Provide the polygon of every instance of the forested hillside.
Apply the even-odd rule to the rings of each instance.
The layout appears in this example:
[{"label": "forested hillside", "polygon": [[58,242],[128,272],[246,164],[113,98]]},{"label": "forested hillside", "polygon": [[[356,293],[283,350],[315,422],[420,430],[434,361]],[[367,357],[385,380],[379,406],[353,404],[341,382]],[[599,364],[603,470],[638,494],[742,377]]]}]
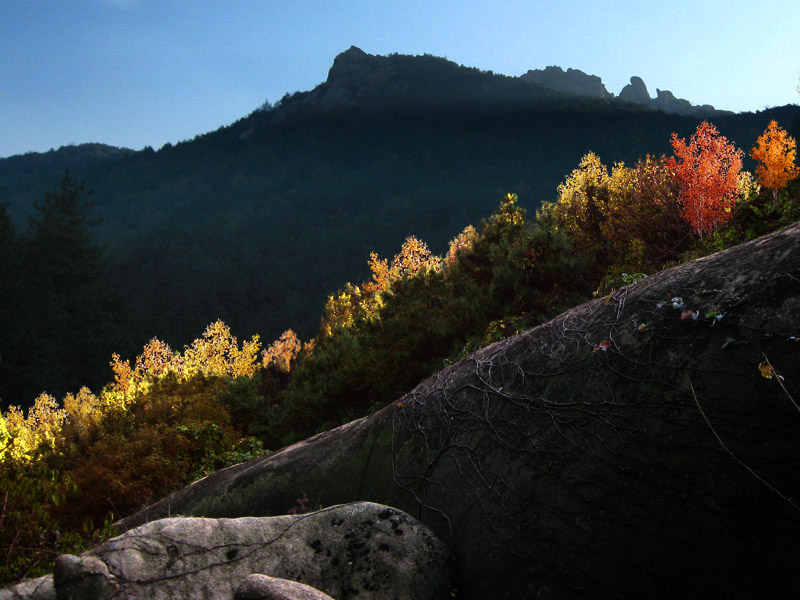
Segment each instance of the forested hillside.
[{"label": "forested hillside", "polygon": [[[445,253],[449,241],[468,224],[477,224],[508,191],[518,194],[519,206],[531,212],[556,196],[558,184],[590,149],[609,166],[621,160],[630,165],[650,154],[669,153],[669,134],[689,135],[699,123],[696,119],[666,114],[619,101],[568,96],[512,78],[472,69],[432,56],[363,56],[351,50],[337,57],[326,82],[311,91],[288,94],[274,106],[267,104],[231,125],[173,146],[134,152],[95,145],[69,147],[41,155],[28,155],[0,160],[0,201],[7,203],[17,237],[26,234],[26,218],[36,215],[32,205],[58,186],[65,172],[94,191],[91,218],[101,221],[91,228],[96,243],[106,247],[107,288],[127,302],[125,329],[118,350],[131,354],[154,335],[178,348],[190,342],[207,324],[221,318],[239,333],[273,339],[290,327],[305,339],[315,336],[326,297],[344,281],[359,281],[368,275],[367,260],[371,251],[390,256],[411,233],[425,241],[434,253]],[[799,107],[789,106],[758,113],[721,117],[714,123],[742,148],[749,148],[772,118],[797,135]],[[47,377],[32,390],[70,390]],[[95,381],[109,375],[105,361],[94,365]],[[30,392],[12,402],[30,403]]]},{"label": "forested hillside", "polygon": [[[667,136],[670,157],[652,156],[614,166],[588,150],[565,174],[551,201],[526,212],[516,194],[506,193],[487,217],[461,226],[438,253],[417,237],[407,236],[388,252],[368,242],[379,237],[380,225],[351,240],[351,251],[361,250],[366,272],[322,290],[313,336],[295,332],[289,319],[278,336],[249,335],[215,318],[195,340],[182,347],[152,333],[138,356],[126,349],[133,343],[118,289],[110,282],[102,249],[92,241],[92,204],[84,187],[67,177],[38,203],[24,236],[15,232],[5,205],[0,205],[0,275],[0,327],[4,333],[0,381],[23,388],[49,382],[27,412],[28,397],[0,414],[0,497],[4,497],[3,526],[13,541],[2,549],[1,581],[41,572],[54,552],[75,552],[108,532],[109,523],[210,472],[363,416],[397,399],[430,374],[488,344],[530,329],[580,302],[637,281],[658,270],[756,237],[800,219],[796,142],[777,122],[768,123],[746,153],[711,124],[703,121],[689,136]],[[262,220],[238,224],[252,232],[253,238],[216,238],[228,246],[199,248],[191,255],[160,256],[156,246],[148,272],[154,280],[162,263],[183,268],[164,272],[164,290],[193,267],[206,276],[208,291],[200,299],[221,312],[240,292],[248,309],[243,267],[219,266],[225,298],[213,297],[216,257],[259,242],[275,224]],[[677,296],[652,300],[681,322],[712,328],[730,318],[724,305],[702,311]],[[292,274],[309,290],[320,267],[343,259],[329,247],[307,247],[307,261]],[[429,210],[416,205],[419,221],[445,229],[454,219],[431,197]],[[327,206],[319,231],[331,245],[339,238],[321,225],[346,227],[346,217]],[[285,242],[288,256],[305,240],[297,231],[273,235]],[[592,339],[590,353],[600,355],[614,347],[612,339]],[[767,359],[757,366],[763,379],[780,378]],[[366,216],[372,210],[369,194],[354,202]],[[277,278],[281,270],[260,266],[259,279]],[[747,153],[758,162],[755,175],[742,168]],[[112,366],[105,378],[92,367],[95,360]],[[150,159],[139,155],[115,161],[116,169],[126,161]],[[636,334],[648,335],[648,323],[636,324]],[[170,315],[193,310],[187,303]],[[117,352],[102,356],[119,339]],[[292,278],[269,283],[287,287]],[[225,212],[215,212],[218,221],[224,224]],[[269,296],[259,310],[268,311]]]}]

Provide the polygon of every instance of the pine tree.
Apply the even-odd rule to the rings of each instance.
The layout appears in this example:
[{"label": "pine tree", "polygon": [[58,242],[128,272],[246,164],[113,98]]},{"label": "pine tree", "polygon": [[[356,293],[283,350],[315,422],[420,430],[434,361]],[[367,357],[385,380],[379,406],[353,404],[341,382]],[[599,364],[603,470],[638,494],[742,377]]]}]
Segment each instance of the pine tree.
[{"label": "pine tree", "polygon": [[81,386],[97,387],[108,378],[108,359],[119,344],[122,301],[110,285],[104,258],[104,249],[95,242],[90,228],[100,222],[92,218],[91,193],[85,192],[83,183],[77,183],[66,172],[58,187],[34,204],[35,214],[30,218],[28,234],[20,242],[16,289],[11,318],[19,335],[12,336],[12,346],[3,360],[10,363],[11,379],[9,386],[14,397],[6,398],[8,403],[27,405],[43,390],[59,398],[67,392],[76,392]]}]

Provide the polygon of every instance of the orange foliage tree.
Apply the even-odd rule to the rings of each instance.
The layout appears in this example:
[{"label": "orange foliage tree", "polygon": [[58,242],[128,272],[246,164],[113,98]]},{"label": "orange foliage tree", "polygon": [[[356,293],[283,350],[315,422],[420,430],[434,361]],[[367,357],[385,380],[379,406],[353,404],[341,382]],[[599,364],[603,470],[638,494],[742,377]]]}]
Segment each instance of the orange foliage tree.
[{"label": "orange foliage tree", "polygon": [[700,124],[688,143],[673,132],[671,141],[675,156],[668,159],[668,163],[680,188],[679,197],[683,216],[701,239],[706,234],[714,232],[730,218],[732,207],[738,195],[739,187],[739,176],[742,166],[742,151],[736,149],[724,136],[720,135],[715,126],[705,121]]},{"label": "orange foliage tree", "polygon": [[786,131],[779,127],[776,121],[772,120],[751,151],[750,156],[761,163],[757,166],[756,171],[760,185],[772,189],[773,199],[773,204],[777,203],[778,192],[790,181],[800,175],[800,169],[795,165],[796,147],[796,142]]}]

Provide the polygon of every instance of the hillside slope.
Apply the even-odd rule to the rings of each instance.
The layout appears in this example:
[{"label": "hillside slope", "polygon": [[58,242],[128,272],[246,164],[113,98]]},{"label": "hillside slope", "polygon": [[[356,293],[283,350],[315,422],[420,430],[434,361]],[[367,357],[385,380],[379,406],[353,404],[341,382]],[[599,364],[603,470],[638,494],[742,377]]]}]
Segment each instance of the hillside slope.
[{"label": "hillside slope", "polygon": [[118,524],[123,530],[169,514],[228,517],[282,514],[306,495],[314,506],[369,499],[405,510],[433,529],[454,551],[461,597],[566,597],[668,598],[793,597],[799,592],[800,476],[797,471],[800,382],[800,223],[753,241],[659,273],[607,296],[574,308],[540,327],[483,349],[435,375],[376,414],[308,439],[267,457],[219,471]]}]

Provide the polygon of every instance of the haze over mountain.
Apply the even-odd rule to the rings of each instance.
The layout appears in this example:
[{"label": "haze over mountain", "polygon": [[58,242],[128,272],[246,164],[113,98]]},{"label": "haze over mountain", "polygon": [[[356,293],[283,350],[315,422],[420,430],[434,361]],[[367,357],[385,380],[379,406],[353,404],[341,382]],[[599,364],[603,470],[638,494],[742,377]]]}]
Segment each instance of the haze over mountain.
[{"label": "haze over mountain", "polygon": [[65,168],[95,191],[95,212],[102,220],[96,232],[108,249],[115,286],[127,299],[139,329],[129,336],[132,352],[153,335],[179,347],[197,336],[207,324],[222,317],[240,337],[258,332],[269,341],[291,326],[304,338],[315,336],[324,299],[346,281],[364,281],[370,251],[391,257],[408,235],[415,234],[441,254],[451,238],[469,224],[477,225],[507,191],[519,193],[521,205],[532,211],[555,196],[556,187],[590,150],[609,164],[667,152],[672,131],[684,137],[693,132],[701,116],[711,115],[722,133],[747,150],[772,118],[798,136],[800,108],[791,105],[758,113],[733,114],[704,107],[690,107],[665,92],[645,103],[638,78],[616,98],[607,92],[598,77],[552,68],[518,77],[498,75],[431,56],[373,56],[353,47],[336,57],[325,82],[310,91],[289,93],[273,106],[267,104],[227,126],[185,142],[137,152],[95,144],[68,147],[42,154],[32,153],[0,160],[0,200],[8,202],[19,234],[34,202],[57,185]]}]

